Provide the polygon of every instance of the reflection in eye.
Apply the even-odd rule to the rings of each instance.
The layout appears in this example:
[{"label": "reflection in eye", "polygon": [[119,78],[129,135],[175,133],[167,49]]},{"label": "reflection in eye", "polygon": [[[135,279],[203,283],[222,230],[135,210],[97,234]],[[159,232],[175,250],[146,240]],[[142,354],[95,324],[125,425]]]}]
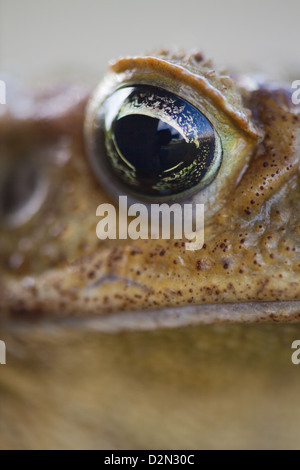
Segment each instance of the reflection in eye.
[{"label": "reflection in eye", "polygon": [[[210,183],[217,173],[222,159],[222,150],[219,136],[210,122],[196,107],[182,98],[164,89],[148,85],[137,85],[116,90],[102,105],[98,110],[95,121],[95,154],[93,158],[93,165],[100,177],[108,172],[111,176],[118,180],[121,185],[139,195],[152,198],[182,196],[200,189]],[[107,168],[103,173],[102,168]]]}]

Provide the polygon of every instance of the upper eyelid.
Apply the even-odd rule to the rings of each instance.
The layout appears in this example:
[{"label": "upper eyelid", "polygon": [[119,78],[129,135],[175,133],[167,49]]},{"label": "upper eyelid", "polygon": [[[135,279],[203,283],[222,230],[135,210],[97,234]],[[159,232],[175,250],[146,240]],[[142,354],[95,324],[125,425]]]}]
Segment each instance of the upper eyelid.
[{"label": "upper eyelid", "polygon": [[128,57],[119,59],[110,63],[110,70],[124,79],[125,75],[132,70],[135,73],[140,72],[145,77],[157,70],[168,78],[177,77],[176,80],[187,85],[199,95],[204,97],[212,103],[215,108],[224,113],[240,129],[253,138],[261,137],[261,130],[254,124],[250,118],[251,114],[248,109],[244,108],[241,100],[235,97],[231,90],[234,86],[233,80],[229,76],[219,75],[214,71],[208,71],[203,68],[197,73],[189,66],[188,62],[183,65],[178,65],[174,61],[150,56],[142,57]]},{"label": "upper eyelid", "polygon": [[[161,72],[160,67],[162,63],[160,59],[146,57],[142,58],[133,58],[121,59],[124,68],[116,70],[114,65],[98,86],[89,103],[85,121],[85,138],[87,153],[91,154],[94,150],[93,135],[94,118],[101,103],[118,88],[137,84],[155,84],[178,95],[193,104],[212,124],[221,141],[223,154],[222,163],[216,178],[191,198],[197,202],[206,204],[207,211],[211,216],[220,209],[225,199],[245,168],[254,149],[263,137],[263,131],[257,127],[248,114],[247,109],[243,107],[240,91],[235,87],[237,99],[228,99],[238,119],[232,119],[223,109],[219,107],[216,101],[212,102],[209,97],[181,81],[177,77],[169,79]],[[241,108],[246,124],[246,130],[239,126],[239,112]],[[137,66],[137,62],[146,64],[150,59],[151,65],[144,68]],[[111,194],[116,194],[116,188],[110,186],[109,190]],[[190,201],[190,195],[187,199],[183,197],[181,202]],[[214,87],[214,79],[209,79],[212,87]],[[153,65],[157,66],[156,70],[150,69]],[[199,74],[193,74],[199,81]],[[130,203],[135,203],[136,199],[132,198]],[[167,66],[173,68],[174,63]],[[181,68],[185,68],[185,61]],[[247,130],[248,123],[251,129]]]}]

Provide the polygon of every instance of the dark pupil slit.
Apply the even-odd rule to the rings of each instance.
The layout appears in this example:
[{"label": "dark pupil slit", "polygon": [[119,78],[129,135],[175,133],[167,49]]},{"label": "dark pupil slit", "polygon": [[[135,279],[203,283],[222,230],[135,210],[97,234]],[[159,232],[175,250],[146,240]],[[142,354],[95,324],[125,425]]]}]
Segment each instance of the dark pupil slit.
[{"label": "dark pupil slit", "polygon": [[[174,94],[162,89],[146,85],[139,85],[118,90],[107,100],[98,118],[100,126],[105,128],[105,144],[107,164],[125,185],[144,195],[169,195],[182,193],[198,185],[206,174],[214,159],[215,151],[215,136],[213,127],[209,120],[196,108],[190,103]],[[105,119],[111,109],[115,109],[115,116],[107,123]]]}]

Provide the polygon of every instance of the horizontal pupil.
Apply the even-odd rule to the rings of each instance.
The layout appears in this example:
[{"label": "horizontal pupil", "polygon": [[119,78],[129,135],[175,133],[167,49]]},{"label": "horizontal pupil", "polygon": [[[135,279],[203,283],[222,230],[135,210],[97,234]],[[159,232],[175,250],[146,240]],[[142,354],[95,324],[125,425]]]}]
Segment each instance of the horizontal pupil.
[{"label": "horizontal pupil", "polygon": [[184,162],[186,157],[191,157],[187,155],[187,145],[182,135],[170,125],[158,119],[139,114],[132,114],[124,117],[114,122],[113,126],[113,130],[118,148],[123,157],[135,168],[138,176],[146,178],[150,180],[155,184],[157,178],[164,172],[175,166]]},{"label": "horizontal pupil", "polygon": [[139,85],[117,90],[106,102],[107,116],[111,116],[110,108],[116,109],[114,117],[106,121],[105,145],[109,164],[116,175],[128,186],[144,195],[155,196],[164,196],[182,193],[198,185],[209,169],[214,159],[215,149],[215,139],[214,128],[208,120],[200,111],[187,101],[176,95],[160,88],[146,85]]}]

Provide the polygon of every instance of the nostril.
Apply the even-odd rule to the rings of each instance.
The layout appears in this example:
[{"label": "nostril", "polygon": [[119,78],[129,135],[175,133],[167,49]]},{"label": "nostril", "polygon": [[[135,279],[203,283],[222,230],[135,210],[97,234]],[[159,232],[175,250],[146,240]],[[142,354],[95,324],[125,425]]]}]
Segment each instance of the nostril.
[{"label": "nostril", "polygon": [[34,214],[37,213],[45,199],[47,192],[47,184],[39,168],[27,161],[12,166],[5,171],[0,178],[0,219],[3,224],[11,228],[17,227],[22,225],[31,219]]}]

